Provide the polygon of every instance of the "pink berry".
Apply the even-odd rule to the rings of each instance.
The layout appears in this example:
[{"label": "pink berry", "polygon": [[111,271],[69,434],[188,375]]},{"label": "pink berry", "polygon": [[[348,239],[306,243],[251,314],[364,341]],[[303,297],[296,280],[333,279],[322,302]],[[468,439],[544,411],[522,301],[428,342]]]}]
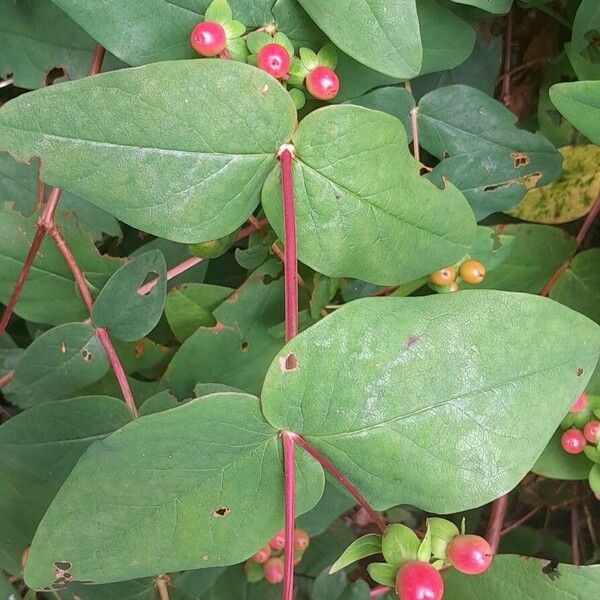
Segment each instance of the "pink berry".
[{"label": "pink berry", "polygon": [[578,454],[583,452],[586,442],[583,433],[579,429],[571,428],[564,432],[561,438],[561,444],[563,449],[570,454]]},{"label": "pink berry", "polygon": [[210,57],[216,56],[224,50],[227,42],[226,37],[226,33],[224,29],[220,24],[208,21],[204,21],[196,25],[192,31],[191,36],[191,45],[201,56]]},{"label": "pink berry", "polygon": [[396,578],[396,590],[399,600],[441,600],[443,595],[444,587],[443,580],[440,574],[433,566],[428,563],[420,561],[411,561],[402,565],[398,571]]},{"label": "pink berry", "polygon": [[263,572],[266,580],[270,583],[274,585],[278,584],[282,582],[284,577],[284,561],[280,558],[271,558],[265,562],[263,566]]},{"label": "pink berry", "polygon": [[278,43],[270,43],[261,48],[257,56],[257,66],[275,78],[280,79],[287,75],[291,64],[291,59],[286,49]]},{"label": "pink berry", "polygon": [[475,535],[459,535],[452,539],[447,547],[447,557],[451,564],[459,571],[468,575],[477,575],[486,571],[491,565],[493,558],[493,552],[488,542],[482,537]]},{"label": "pink berry", "polygon": [[315,68],[310,71],[306,78],[306,86],[310,94],[314,97],[321,100],[331,100],[337,96],[339,89],[339,80],[335,72],[327,67],[321,66]]},{"label": "pink berry", "polygon": [[600,422],[593,420],[587,423],[584,428],[583,433],[586,440],[591,444],[595,444],[598,442],[598,438],[600,429]]},{"label": "pink berry", "polygon": [[271,548],[269,544],[268,544],[252,556],[252,560],[258,564],[262,564],[266,562],[270,558],[271,554]]},{"label": "pink berry", "polygon": [[309,546],[310,540],[309,535],[304,530],[300,529],[295,529],[294,534],[294,546],[295,550],[304,551]]},{"label": "pink berry", "polygon": [[273,536],[273,537],[270,541],[270,545],[274,550],[279,551],[283,550],[285,543],[285,533],[283,529]]},{"label": "pink berry", "polygon": [[577,399],[573,404],[570,410],[571,413],[578,413],[585,409],[587,405],[587,396],[584,391]]}]

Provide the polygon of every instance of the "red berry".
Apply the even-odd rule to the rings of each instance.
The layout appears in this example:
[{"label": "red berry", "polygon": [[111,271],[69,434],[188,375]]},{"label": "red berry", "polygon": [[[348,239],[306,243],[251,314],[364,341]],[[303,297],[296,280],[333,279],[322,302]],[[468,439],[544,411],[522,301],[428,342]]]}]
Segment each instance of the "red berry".
[{"label": "red berry", "polygon": [[561,438],[561,444],[563,449],[570,454],[578,454],[583,452],[586,442],[583,433],[579,429],[571,428],[564,432]]},{"label": "red berry", "polygon": [[327,67],[321,66],[315,68],[310,71],[306,78],[306,86],[310,94],[314,97],[321,100],[330,100],[337,96],[339,89],[339,80],[335,72]]},{"label": "red berry", "polygon": [[270,43],[261,48],[257,56],[257,66],[279,80],[287,75],[291,64],[291,59],[286,49],[278,43]]},{"label": "red berry", "polygon": [[217,55],[225,49],[226,45],[226,33],[223,27],[217,23],[206,21],[200,23],[193,28],[191,35],[191,46],[201,55],[207,57],[212,57]]},{"label": "red berry", "polygon": [[277,557],[275,558],[271,558],[264,563],[263,568],[263,572],[266,580],[270,583],[274,585],[278,584],[282,582],[284,577],[284,563],[282,559]]},{"label": "red berry", "polygon": [[274,550],[279,551],[283,550],[285,543],[285,533],[283,529],[273,536],[273,537],[270,541],[270,545]]},{"label": "red berry", "polygon": [[297,550],[304,551],[309,546],[310,540],[309,536],[304,530],[300,529],[295,529],[294,534],[294,548]]},{"label": "red berry", "polygon": [[598,442],[598,438],[600,429],[600,422],[594,420],[588,422],[585,426],[583,432],[585,439],[591,444],[595,444]]},{"label": "red berry", "polygon": [[493,558],[493,554],[490,544],[483,538],[476,535],[459,535],[452,539],[447,547],[447,557],[451,564],[459,571],[468,575],[477,575],[486,571],[491,565]]},{"label": "red berry", "polygon": [[396,590],[399,600],[441,600],[443,595],[444,587],[443,581],[441,575],[433,566],[428,563],[420,561],[411,561],[402,565],[399,570],[396,577]]},{"label": "red berry", "polygon": [[258,564],[262,564],[266,562],[270,558],[271,554],[271,548],[269,544],[268,544],[252,556],[252,560]]},{"label": "red berry", "polygon": [[585,409],[587,405],[587,396],[584,391],[577,399],[573,404],[570,410],[571,413],[578,413]]}]

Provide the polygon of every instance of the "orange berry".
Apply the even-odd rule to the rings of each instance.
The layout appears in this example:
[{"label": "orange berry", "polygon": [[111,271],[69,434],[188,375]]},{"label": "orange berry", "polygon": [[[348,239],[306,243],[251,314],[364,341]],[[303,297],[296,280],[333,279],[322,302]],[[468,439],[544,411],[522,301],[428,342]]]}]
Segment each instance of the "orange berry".
[{"label": "orange berry", "polygon": [[456,270],[453,266],[449,266],[434,272],[429,275],[430,281],[436,285],[441,286],[445,286],[451,284],[455,280],[456,276]]},{"label": "orange berry", "polygon": [[476,260],[467,260],[460,267],[460,276],[462,280],[469,284],[479,284],[484,280],[486,272],[482,263]]}]

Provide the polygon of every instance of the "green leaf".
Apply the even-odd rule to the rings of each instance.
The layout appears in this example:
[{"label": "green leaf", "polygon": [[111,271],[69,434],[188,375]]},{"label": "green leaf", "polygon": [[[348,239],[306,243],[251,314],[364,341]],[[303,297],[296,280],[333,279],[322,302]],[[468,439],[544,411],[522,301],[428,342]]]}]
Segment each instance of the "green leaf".
[{"label": "green leaf", "polygon": [[476,236],[472,246],[469,252],[469,256],[483,264],[487,274],[499,266],[509,257],[514,237],[501,233],[502,229],[498,228],[498,232],[492,228],[484,226],[477,226]]},{"label": "green leaf", "polygon": [[420,541],[416,534],[410,528],[403,524],[397,523],[388,526],[383,534],[382,545],[382,553],[387,563],[397,568],[404,562],[411,560],[416,560],[420,544]]},{"label": "green leaf", "polygon": [[513,0],[451,0],[454,2],[476,7],[494,14],[504,14],[508,12],[512,6]]},{"label": "green leaf", "polygon": [[467,596],[473,600],[506,600],[508,593],[511,600],[587,600],[595,594],[600,584],[600,566],[577,567],[573,565],[561,564],[554,566],[548,561],[531,558],[525,559],[521,556],[511,555],[502,555],[495,558],[491,567],[487,572],[476,577],[464,575],[453,569],[449,570],[445,575],[445,600],[463,600]]},{"label": "green leaf", "polygon": [[550,291],[551,298],[579,312],[600,323],[600,248],[593,248],[576,255],[571,262],[570,266],[558,279]]},{"label": "green leaf", "polygon": [[166,371],[161,384],[161,389],[170,389],[180,398],[190,397],[193,388],[198,382],[226,384],[252,393],[259,393],[265,373],[271,360],[282,346],[282,342],[270,336],[267,329],[283,321],[283,280],[267,281],[279,275],[281,267],[278,261],[273,260],[266,263],[251,275],[247,281],[212,313],[217,322],[213,327],[200,327],[179,349]]},{"label": "green leaf", "polygon": [[556,84],[550,88],[550,99],[558,109],[580,132],[596,144],[600,144],[600,81],[582,81]]},{"label": "green leaf", "polygon": [[139,416],[145,416],[178,407],[180,404],[178,400],[167,391],[162,391],[145,400],[139,410]]},{"label": "green leaf", "polygon": [[[238,21],[232,20],[224,26],[226,33],[228,41],[228,49],[232,42],[240,42],[240,46],[247,48],[244,41],[236,39],[245,33],[246,29],[245,25]],[[247,55],[247,49],[246,52]]]},{"label": "green leaf", "polygon": [[281,596],[281,586],[275,586],[270,584],[264,580],[256,583],[252,583],[248,581],[243,569],[242,564],[226,569],[223,573],[217,580],[206,597],[206,600],[230,600],[234,599],[253,600],[280,600]]},{"label": "green leaf", "polygon": [[195,332],[200,326],[211,327],[217,323],[212,313],[234,290],[230,288],[205,284],[191,284],[185,284],[170,291],[166,298],[165,311],[166,317],[173,332],[179,341],[183,342]]},{"label": "green leaf", "polygon": [[290,56],[293,57],[295,53],[295,49],[291,41],[287,35],[280,31],[278,31],[273,38],[273,42],[277,43],[284,47]]},{"label": "green leaf", "polygon": [[248,49],[252,54],[256,54],[266,45],[272,42],[272,38],[267,32],[261,31],[253,31],[248,34],[247,39],[247,45]]},{"label": "green leaf", "polygon": [[550,479],[567,480],[584,480],[588,478],[590,463],[589,459],[583,454],[574,455],[566,453],[561,445],[561,441],[562,429],[558,429],[535,464],[531,471]]},{"label": "green leaf", "polygon": [[600,464],[594,464],[591,468],[589,474],[588,480],[590,487],[594,494],[597,499],[600,497]]},{"label": "green leaf", "polygon": [[[53,597],[65,600],[73,600],[73,598],[79,598],[87,600],[156,600],[156,586],[153,578],[147,578],[104,585],[94,585],[75,583],[69,584],[53,593]],[[175,591],[173,587],[169,587],[170,600],[175,600],[173,593]]]},{"label": "green leaf", "polygon": [[[193,401],[177,408],[138,419],[102,442],[91,446],[68,478],[44,517],[34,538],[24,577],[31,588],[40,589],[55,583],[55,562],[67,562],[73,580],[104,583],[152,575],[156,573],[232,564],[242,561],[262,546],[283,525],[283,483],[279,434],[261,416],[259,399],[247,394],[217,394]],[[299,515],[313,507],[322,494],[324,481],[321,466],[299,450],[296,457],[297,480],[296,507]],[[115,486],[115,473],[128,484]],[[229,543],[233,534],[236,544]]]},{"label": "green leaf", "polygon": [[[276,357],[268,371],[262,393],[263,414],[275,428],[297,432],[338,467],[377,510],[406,503],[431,512],[448,513],[466,510],[486,503],[513,488],[531,468],[573,402],[590,379],[600,351],[600,328],[587,318],[548,299],[533,296],[485,291],[467,291],[455,294],[408,298],[367,298],[347,304],[289,342]],[[291,371],[281,367],[292,353],[299,365]],[[547,324],[552,322],[552,339],[547,338]],[[531,347],[544,348],[532,354]]]},{"label": "green leaf", "polygon": [[416,6],[414,0],[406,0],[402,5],[381,0],[356,0],[350,4],[345,0],[330,0],[326,4],[319,0],[299,0],[301,5],[315,22],[340,49],[368,67],[390,76],[405,79],[413,77],[419,73],[422,59],[422,52]]},{"label": "green leaf", "polygon": [[317,54],[317,58],[319,65],[325,66],[331,69],[335,69],[337,64],[337,52],[336,48],[333,44],[329,43],[321,48]]},{"label": "green leaf", "polygon": [[[422,98],[418,106],[420,143],[429,152],[441,160],[430,176],[435,181],[441,181],[445,176],[463,192],[471,204],[478,220],[494,212],[506,210],[517,205],[528,189],[537,185],[544,185],[559,176],[562,159],[555,147],[539,133],[535,134],[515,127],[516,117],[501,104],[477,89],[461,85],[452,85],[434,90]],[[462,108],[459,110],[448,110],[452,106]]]},{"label": "green leaf", "polygon": [[299,48],[299,54],[300,58],[307,71],[309,71],[313,69],[319,65],[319,61],[316,52],[308,48]]},{"label": "green leaf", "polygon": [[600,7],[595,0],[582,0],[576,13],[573,23],[571,43],[566,45],[567,53],[580,80],[591,80],[600,78],[600,63],[596,41],[600,27]]},{"label": "green leaf", "polygon": [[4,600],[21,600],[21,596],[13,585],[2,575],[0,575],[0,597]]},{"label": "green leaf", "polygon": [[[77,292],[72,274],[52,239],[47,236],[42,243],[15,309],[16,315],[34,322],[55,325],[84,319],[89,315]],[[34,236],[37,214],[27,218],[8,207],[0,207],[0,302],[6,303],[11,294]],[[89,235],[79,230],[73,220],[63,213],[54,219],[83,272],[91,292],[94,298],[112,274],[123,264],[124,260],[100,255]]]},{"label": "green leaf", "polygon": [[79,389],[98,381],[108,372],[109,364],[104,350],[92,326],[81,323],[69,323],[50,329],[32,342],[24,352],[15,370],[12,382],[3,389],[9,401],[23,408],[29,407],[66,397]]},{"label": "green leaf", "polygon": [[449,9],[435,0],[419,0],[417,7],[423,50],[423,59],[419,75],[453,68],[463,63],[471,54],[473,50],[476,36],[473,28]]},{"label": "green leaf", "polygon": [[332,574],[350,565],[355,562],[372,555],[382,553],[382,539],[381,535],[372,533],[363,536],[354,541],[331,567],[328,573]]},{"label": "green leaf", "polygon": [[232,10],[227,0],[212,0],[208,7],[206,9],[204,17],[206,21],[210,21],[222,24],[225,24],[229,22],[233,19],[233,15]]},{"label": "green leaf", "polygon": [[24,351],[23,349],[19,348],[9,335],[3,332],[0,336],[0,377],[2,377],[15,368]]},{"label": "green leaf", "polygon": [[508,247],[508,254],[504,256],[502,262],[494,268],[492,272],[488,272],[483,282],[476,287],[462,282],[461,288],[495,289],[509,291],[517,291],[535,294],[539,293],[550,278],[559,267],[572,256],[576,249],[576,243],[574,238],[557,228],[544,225],[521,224],[499,225],[494,229],[501,238],[512,238]]},{"label": "green leaf", "polygon": [[17,415],[0,427],[0,473],[3,484],[0,489],[0,567],[17,576],[21,571],[20,560],[23,550],[30,544],[38,524],[57,492],[80,457],[92,442],[102,438],[123,426],[131,420],[131,415],[123,402],[114,398],[99,396],[92,396],[60,401],[38,406]]},{"label": "green leaf", "polygon": [[524,557],[533,557],[549,559],[556,563],[561,562],[569,563],[572,559],[572,553],[570,544],[563,540],[559,539],[547,531],[527,526],[521,526],[505,534],[501,538],[498,552],[501,554],[518,554]]},{"label": "green leaf", "polygon": [[160,376],[175,352],[173,348],[161,345],[145,337],[133,342],[124,342],[117,339],[112,340],[113,345],[121,361],[124,371],[128,374],[140,373],[151,378]]},{"label": "green leaf", "polygon": [[[19,2],[2,2],[0,9],[0,45],[3,49],[0,58],[0,77],[3,78],[10,74],[16,86],[29,89],[44,87],[48,73],[54,69],[62,69],[63,76],[58,78],[78,79],[87,75],[94,53],[96,42],[92,38],[53,3],[46,0],[19,0]],[[113,56],[107,54],[104,65],[105,70],[122,66]]]},{"label": "green leaf", "polygon": [[[167,268],[165,258],[158,249],[138,256],[126,264],[110,278],[100,293],[94,305],[92,313],[92,321],[95,326],[107,329],[110,334],[123,341],[135,341],[148,334],[157,324],[162,314],[165,302],[167,284],[166,277]],[[145,295],[138,293],[138,289],[146,282],[158,278],[158,283]]]},{"label": "green leaf", "polygon": [[295,0],[276,0],[272,9],[272,13],[279,31],[284,31],[296,48],[306,47],[313,48],[320,48],[328,41],[326,36],[316,25],[299,3]]},{"label": "green leaf", "polygon": [[[405,131],[398,120],[384,113],[350,105],[319,109],[303,119],[293,138],[297,160],[293,164],[299,259],[315,270],[332,277],[352,277],[383,285],[399,284],[422,276],[462,258],[470,246],[475,232],[475,224],[470,208],[462,195],[451,184],[442,191],[419,175],[419,165],[408,151]],[[281,238],[283,231],[280,173],[277,167],[268,178],[263,191],[263,207],[271,224]]]},{"label": "green leaf", "polygon": [[[430,536],[431,540],[431,553],[433,558],[445,560],[446,556],[446,549],[448,544],[452,539],[460,534],[458,527],[452,522],[442,518],[436,517],[431,517],[427,519],[427,532]],[[427,557],[427,563],[431,557]]]},{"label": "green leaf", "polygon": [[367,566],[367,570],[371,578],[377,583],[391,587],[395,587],[396,576],[398,568],[395,566],[385,563],[372,562]]},{"label": "green leaf", "polygon": [[243,223],[256,207],[263,181],[275,163],[277,149],[290,137],[295,120],[295,109],[288,93],[267,74],[253,67],[233,61],[209,59],[158,63],[135,69],[127,69],[37,91],[8,102],[0,112],[0,149],[9,150],[20,161],[39,155],[42,160],[42,177],[47,183],[61,187],[97,205],[134,227],[171,240],[188,243],[210,240],[226,235]]},{"label": "green leaf", "polygon": [[369,585],[364,581],[360,580],[350,585],[347,573],[341,572],[332,576],[327,570],[323,570],[316,578],[312,587],[310,595],[310,600],[369,600]]}]

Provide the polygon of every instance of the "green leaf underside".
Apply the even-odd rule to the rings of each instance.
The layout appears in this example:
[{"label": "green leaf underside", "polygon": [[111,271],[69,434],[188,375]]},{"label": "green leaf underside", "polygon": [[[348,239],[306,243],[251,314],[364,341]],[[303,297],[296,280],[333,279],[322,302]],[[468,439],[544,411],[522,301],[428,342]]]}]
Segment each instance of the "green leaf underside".
[{"label": "green leaf underside", "polygon": [[0,149],[10,151],[19,161],[41,156],[43,181],[67,190],[99,206],[130,225],[161,237],[185,243],[204,241],[228,234],[245,221],[257,205],[262,182],[275,163],[278,147],[290,138],[296,119],[295,109],[289,94],[268,75],[256,68],[238,62],[209,59],[158,63],[53,86],[15,99],[0,110]]},{"label": "green leaf underside", "polygon": [[[107,329],[109,333],[124,341],[136,341],[149,333],[157,324],[162,314],[165,302],[167,285],[166,274],[167,268],[165,258],[159,250],[153,250],[140,255],[129,262],[113,275],[99,294],[92,311],[92,321],[95,326]],[[138,294],[138,290],[146,280],[150,280],[158,278],[157,284],[145,295]]]},{"label": "green leaf underside", "polygon": [[38,524],[56,493],[82,454],[90,444],[121,427],[131,420],[131,416],[123,401],[103,396],[91,396],[50,403],[33,408],[14,417],[0,427],[0,471],[2,482],[0,490],[0,567],[17,576],[20,571],[20,558],[25,547],[30,544]]},{"label": "green leaf underside", "polygon": [[[231,564],[244,560],[264,544],[283,524],[283,484],[279,435],[262,417],[258,399],[249,395],[230,393],[207,396],[174,409],[141,418],[89,448],[59,492],[39,526],[25,570],[25,579],[30,587],[41,590],[55,581],[55,562],[71,562],[70,572],[74,580],[105,583],[172,571]],[[324,478],[321,467],[304,453],[298,452],[296,458],[297,480],[296,502],[298,515],[313,507],[323,493]]]},{"label": "green leaf underside", "polygon": [[600,81],[581,81],[577,82],[560,83],[550,87],[550,98],[552,102],[558,109],[578,130],[595,144],[600,144]]},{"label": "green leaf underside", "polygon": [[[548,183],[559,175],[562,158],[554,146],[539,133],[534,134],[515,127],[516,117],[502,105],[480,90],[462,85],[452,85],[437,89],[425,95],[419,103],[419,129],[421,145],[442,161],[429,176],[436,182],[445,176],[466,195],[474,210],[478,221],[491,213],[515,207],[530,187]],[[448,106],[458,106],[460,110],[448,110]]]},{"label": "green leaf underside", "polygon": [[181,398],[190,397],[196,383],[221,383],[258,395],[266,371],[272,359],[282,346],[282,342],[269,335],[268,329],[283,321],[283,280],[279,279],[266,283],[265,279],[279,276],[281,267],[279,261],[271,260],[255,271],[248,280],[214,311],[213,315],[217,322],[214,327],[200,327],[180,348],[167,369],[161,384],[161,389],[170,389]]},{"label": "green leaf underside", "polygon": [[[398,284],[415,279],[462,258],[470,247],[475,231],[475,223],[471,210],[461,193],[450,184],[442,191],[419,175],[419,166],[407,149],[406,133],[401,123],[391,115],[357,106],[343,105],[316,110],[302,121],[294,137],[296,157],[293,168],[299,259],[319,272],[335,277],[352,277],[383,285]],[[278,167],[269,175],[263,190],[263,206],[271,224],[281,237],[283,228],[280,175]]]},{"label": "green leaf underside", "polygon": [[467,597],[471,600],[524,600],[586,600],[595,596],[600,586],[600,565],[580,567],[564,564],[553,567],[549,561],[513,555],[502,555],[496,557],[490,569],[485,573],[476,577],[464,575],[453,569],[448,570],[445,575],[445,588],[444,599],[449,600],[463,600]]},{"label": "green leaf underside", "polygon": [[416,76],[420,69],[423,54],[421,44],[415,0],[406,0],[401,3],[390,3],[385,0],[354,0],[351,4],[344,0],[330,0],[325,3],[320,0],[299,0],[299,2],[314,21],[340,49],[368,67],[392,77],[407,79]]},{"label": "green leaf underside", "polygon": [[[38,323],[56,325],[71,321],[84,320],[88,315],[84,305],[77,292],[72,274],[52,239],[46,236],[36,257],[15,309],[15,313],[25,319]],[[6,303],[11,294],[34,236],[37,216],[25,217],[9,207],[1,207],[0,212],[0,302]],[[112,274],[123,264],[123,260],[99,254],[88,234],[79,230],[73,220],[64,214],[54,218],[58,227],[83,271],[91,292],[94,298]]]},{"label": "green leaf underside", "polygon": [[68,323],[49,330],[33,341],[24,352],[15,370],[12,382],[3,390],[8,400],[22,408],[33,406],[69,396],[72,392],[98,381],[108,372],[109,364],[106,354],[92,326],[81,323]]},{"label": "green leaf underside", "polygon": [[[346,305],[287,344],[268,370],[262,394],[263,411],[272,426],[296,431],[331,460],[378,509],[400,504],[411,504],[432,512],[451,513],[482,505],[513,488],[535,462],[567,410],[591,376],[600,350],[599,329],[587,318],[549,300],[531,296],[483,291],[466,291],[459,294],[413,298],[361,299]],[[283,372],[281,358],[293,353],[299,364],[298,369]],[[547,340],[546,323],[553,322],[552,344]],[[544,347],[544,353],[530,353],[530,347]],[[546,418],[537,418],[542,410]]]}]

